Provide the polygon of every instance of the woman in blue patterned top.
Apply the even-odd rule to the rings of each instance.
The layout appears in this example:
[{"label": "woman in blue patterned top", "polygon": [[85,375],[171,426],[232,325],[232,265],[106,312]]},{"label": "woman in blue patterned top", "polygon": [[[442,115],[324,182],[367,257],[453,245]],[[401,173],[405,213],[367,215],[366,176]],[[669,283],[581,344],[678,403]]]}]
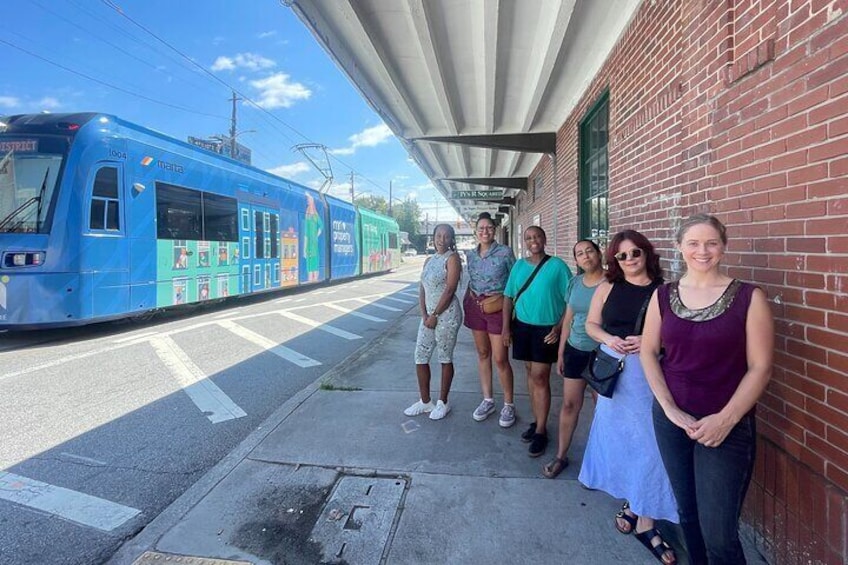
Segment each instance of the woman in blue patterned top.
[{"label": "woman in blue patterned top", "polygon": [[478,369],[483,399],[473,414],[474,421],[482,421],[495,411],[492,362],[494,358],[504,396],[504,405],[500,413],[499,426],[506,428],[512,426],[515,421],[513,390],[514,377],[507,350],[502,341],[502,314],[497,302],[503,303],[503,291],[516,258],[510,248],[495,241],[495,225],[489,213],[484,212],[479,215],[476,225],[478,245],[475,249],[466,252],[467,265],[469,277],[469,288],[464,300],[465,321],[464,325],[472,330],[478,357]]}]

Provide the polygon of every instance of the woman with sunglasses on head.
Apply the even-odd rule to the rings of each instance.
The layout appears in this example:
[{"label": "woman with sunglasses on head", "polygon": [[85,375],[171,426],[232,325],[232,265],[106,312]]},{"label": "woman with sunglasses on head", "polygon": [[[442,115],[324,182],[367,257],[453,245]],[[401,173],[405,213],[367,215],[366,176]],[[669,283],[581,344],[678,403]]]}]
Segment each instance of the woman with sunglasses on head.
[{"label": "woman with sunglasses on head", "polygon": [[561,320],[565,309],[565,297],[572,274],[566,263],[557,257],[548,256],[545,252],[546,234],[540,226],[530,226],[524,232],[523,236],[528,255],[516,263],[511,272],[504,292],[503,325],[502,339],[505,347],[513,346],[513,358],[525,362],[531,407],[535,420],[521,436],[523,441],[530,443],[529,454],[532,458],[544,454],[548,441],[546,427],[551,401],[550,378],[551,365],[556,363]]},{"label": "woman with sunglasses on head", "polygon": [[[725,226],[715,217],[702,214],[686,220],[677,232],[676,242],[686,264],[686,272],[680,280],[660,287],[653,297],[648,310],[641,353],[647,379],[656,397],[653,407],[653,422],[660,451],[678,502],[680,521],[691,563],[695,565],[746,564],[738,533],[739,517],[754,465],[756,437],[754,409],[771,376],[774,338],[773,320],[764,292],[757,287],[726,276],[719,270],[727,242]],[[661,347],[665,354],[659,359]]]},{"label": "woman with sunglasses on head", "polygon": [[654,291],[663,281],[658,256],[649,240],[636,230],[624,230],[613,237],[606,251],[607,271],[592,300],[586,322],[588,336],[600,343],[603,351],[616,358],[624,358],[624,368],[619,377],[611,398],[598,396],[579,479],[588,488],[602,490],[616,498],[625,499],[625,503],[614,519],[615,527],[623,534],[635,533],[636,538],[662,563],[669,565],[676,563],[676,554],[654,527],[655,518],[678,522],[677,505],[658,451],[651,418],[653,395],[644,375],[640,361],[641,328],[647,306]]},{"label": "woman with sunglasses on head", "polygon": [[[420,396],[419,400],[403,411],[406,416],[414,416],[429,412],[430,420],[440,420],[450,412],[448,397],[454,375],[453,355],[459,328],[462,322],[462,308],[455,294],[460,281],[462,267],[460,259],[456,252],[456,241],[454,229],[448,224],[439,224],[434,228],[433,239],[436,253],[428,258],[423,266],[419,288],[419,304],[422,318],[419,327],[414,356]],[[431,373],[429,363],[435,351],[441,367],[441,385],[439,399],[434,406],[430,394]]]},{"label": "woman with sunglasses on head", "polygon": [[478,371],[484,399],[472,414],[474,421],[483,421],[495,411],[492,359],[496,366],[504,397],[504,404],[499,417],[499,425],[504,428],[512,426],[516,420],[513,393],[514,378],[506,347],[502,341],[503,319],[502,311],[503,293],[511,269],[515,262],[515,256],[510,248],[495,241],[495,225],[489,213],[485,211],[479,215],[475,228],[478,244],[476,248],[466,253],[469,287],[464,299],[464,325],[472,330],[478,358]]},{"label": "woman with sunglasses on head", "polygon": [[585,323],[591,301],[595,291],[604,278],[601,260],[601,250],[593,240],[584,239],[577,242],[573,248],[573,253],[578,269],[578,275],[571,280],[566,298],[567,306],[562,322],[557,365],[558,372],[563,378],[563,400],[559,416],[558,447],[556,457],[543,467],[542,472],[546,478],[556,478],[568,465],[567,455],[583,404],[586,382],[581,375],[590,359],[592,351],[598,344],[586,334]]}]

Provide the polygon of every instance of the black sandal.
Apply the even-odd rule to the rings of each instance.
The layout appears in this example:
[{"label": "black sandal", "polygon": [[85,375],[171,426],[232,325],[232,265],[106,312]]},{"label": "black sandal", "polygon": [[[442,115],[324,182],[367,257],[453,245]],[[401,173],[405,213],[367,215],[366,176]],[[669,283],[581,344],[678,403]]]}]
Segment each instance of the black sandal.
[{"label": "black sandal", "polygon": [[[628,515],[625,511],[630,509],[629,502],[625,501],[620,510],[615,516],[614,524],[617,530],[621,533],[625,535],[633,533],[636,527],[638,517]],[[623,527],[619,524],[618,519],[624,520],[630,527]]]},{"label": "black sandal", "polygon": [[543,466],[542,474],[547,478],[552,479],[556,478],[569,464],[567,457],[562,459],[557,457]]},{"label": "black sandal", "polygon": [[[663,565],[676,565],[677,561],[675,551],[662,537],[659,531],[655,527],[643,532],[635,534],[636,539],[640,541]],[[672,561],[667,561],[663,560],[663,556],[668,554],[668,552],[671,552]],[[651,543],[654,538],[659,538],[659,542],[656,546]]]}]

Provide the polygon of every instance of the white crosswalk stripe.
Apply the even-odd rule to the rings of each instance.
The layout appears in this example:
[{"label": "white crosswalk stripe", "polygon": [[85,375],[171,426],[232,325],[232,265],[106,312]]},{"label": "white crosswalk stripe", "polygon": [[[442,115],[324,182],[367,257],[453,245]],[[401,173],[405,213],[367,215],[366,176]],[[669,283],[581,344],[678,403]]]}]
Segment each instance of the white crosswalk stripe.
[{"label": "white crosswalk stripe", "polygon": [[278,344],[263,336],[244,327],[227,320],[222,320],[217,322],[220,326],[245,339],[265,349],[278,356],[303,368],[322,365],[320,362],[286,347]]},{"label": "white crosswalk stripe", "polygon": [[382,299],[405,304],[413,304],[416,302],[409,300],[401,299],[391,296],[387,296]]},{"label": "white crosswalk stripe", "polygon": [[386,320],[382,318],[377,317],[366,314],[344,307],[334,303],[326,303],[325,306],[332,309],[363,319],[375,322],[382,323],[386,322]]},{"label": "white crosswalk stripe", "polygon": [[396,308],[375,303],[365,299],[360,298],[356,298],[352,300],[354,300],[361,303],[378,308],[383,309],[388,311],[399,312],[403,311],[402,309]]},{"label": "white crosswalk stripe", "polygon": [[8,472],[0,471],[0,498],[15,503],[55,515],[67,520],[108,532],[113,530],[140,513],[140,510],[76,491],[53,485]]},{"label": "white crosswalk stripe", "polygon": [[300,323],[337,336],[349,340],[361,339],[361,335],[354,334],[328,324],[324,324],[308,318],[299,315],[292,312],[280,311],[279,314],[285,317]]},{"label": "white crosswalk stripe", "polygon": [[189,357],[170,337],[157,337],[150,340],[151,345],[159,357],[172,374],[178,381],[191,400],[212,423],[217,423],[246,416],[245,412],[228,397]]}]

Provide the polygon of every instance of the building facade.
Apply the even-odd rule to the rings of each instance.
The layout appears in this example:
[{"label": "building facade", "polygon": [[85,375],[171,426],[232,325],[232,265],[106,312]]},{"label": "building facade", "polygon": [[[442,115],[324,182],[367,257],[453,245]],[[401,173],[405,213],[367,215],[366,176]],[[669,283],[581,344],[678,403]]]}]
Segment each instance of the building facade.
[{"label": "building facade", "polygon": [[759,284],[768,294],[777,325],[774,377],[758,407],[758,458],[742,521],[772,563],[848,563],[848,265],[848,0],[645,0],[574,111],[557,132],[556,159],[543,156],[517,201],[511,221],[517,250],[519,229],[538,222],[556,238],[561,255],[566,258],[574,241],[589,236],[602,241],[620,229],[635,228],[647,235],[663,255],[667,279],[679,277],[683,264],[673,247],[673,236],[682,219],[699,211],[714,214],[727,225],[730,241],[725,263],[729,275]]}]

